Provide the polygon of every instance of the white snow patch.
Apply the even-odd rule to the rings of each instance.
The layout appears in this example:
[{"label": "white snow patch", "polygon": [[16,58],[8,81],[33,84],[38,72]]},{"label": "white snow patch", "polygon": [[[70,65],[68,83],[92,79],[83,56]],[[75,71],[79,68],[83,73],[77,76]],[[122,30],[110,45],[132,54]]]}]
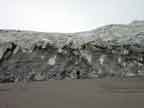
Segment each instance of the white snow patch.
[{"label": "white snow patch", "polygon": [[45,57],[46,56],[41,56],[41,59],[44,59]]},{"label": "white snow patch", "polygon": [[52,56],[48,61],[49,66],[50,65],[54,65],[56,61],[56,54],[53,58]]},{"label": "white snow patch", "polygon": [[135,74],[133,73],[128,73],[130,72],[126,73],[126,76],[131,77],[135,76]]},{"label": "white snow patch", "polygon": [[59,53],[62,53],[62,49],[60,47],[58,50]]},{"label": "white snow patch", "polygon": [[122,62],[122,58],[120,57],[118,57],[118,63],[121,63]]},{"label": "white snow patch", "polygon": [[129,51],[125,49],[124,51],[123,49],[123,54],[125,55],[129,53]]},{"label": "white snow patch", "polygon": [[125,68],[127,64],[128,63],[124,62],[122,64]]},{"label": "white snow patch", "polygon": [[92,61],[92,55],[89,53],[85,51],[81,52],[82,56],[87,59],[90,64]]},{"label": "white snow patch", "polygon": [[100,64],[102,65],[104,63],[105,55],[102,55],[99,59]]}]

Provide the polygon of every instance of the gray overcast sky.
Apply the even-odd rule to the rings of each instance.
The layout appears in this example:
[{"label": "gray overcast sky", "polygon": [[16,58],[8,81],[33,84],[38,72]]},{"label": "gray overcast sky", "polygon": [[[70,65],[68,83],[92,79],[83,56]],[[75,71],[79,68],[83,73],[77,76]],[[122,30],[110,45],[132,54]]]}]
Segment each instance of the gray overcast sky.
[{"label": "gray overcast sky", "polygon": [[98,27],[108,24],[117,23],[128,23],[132,21],[133,20],[143,20],[144,18],[144,0],[0,0],[0,29],[12,29],[31,30],[49,32],[75,32],[88,30],[97,28]]}]

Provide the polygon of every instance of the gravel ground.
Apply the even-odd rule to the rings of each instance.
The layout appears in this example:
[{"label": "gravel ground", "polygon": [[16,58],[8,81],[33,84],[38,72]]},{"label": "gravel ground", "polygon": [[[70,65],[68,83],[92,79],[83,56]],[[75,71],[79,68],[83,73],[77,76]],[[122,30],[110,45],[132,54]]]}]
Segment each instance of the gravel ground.
[{"label": "gravel ground", "polygon": [[144,81],[140,80],[126,80],[122,81],[118,80],[64,80],[58,81],[54,80],[50,80],[50,81],[43,82],[39,82],[25,83],[23,86],[23,83],[13,84],[0,84],[0,108],[144,108],[144,84],[143,86]]}]

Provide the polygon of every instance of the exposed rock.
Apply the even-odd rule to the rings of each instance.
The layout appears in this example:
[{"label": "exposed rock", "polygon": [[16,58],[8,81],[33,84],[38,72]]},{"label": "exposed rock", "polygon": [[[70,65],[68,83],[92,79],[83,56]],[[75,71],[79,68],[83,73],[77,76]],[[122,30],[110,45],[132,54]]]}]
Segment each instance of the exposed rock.
[{"label": "exposed rock", "polygon": [[5,30],[0,30],[0,82],[12,82],[24,80],[33,80],[31,81],[40,80],[46,80],[53,79],[57,80],[68,79],[95,79],[108,78],[110,79],[115,78],[119,79],[136,78],[144,78],[144,42],[143,44],[144,38],[144,25],[143,21],[136,21],[128,25],[110,25],[99,28],[95,30],[85,32],[75,33],[45,33],[25,31]]}]

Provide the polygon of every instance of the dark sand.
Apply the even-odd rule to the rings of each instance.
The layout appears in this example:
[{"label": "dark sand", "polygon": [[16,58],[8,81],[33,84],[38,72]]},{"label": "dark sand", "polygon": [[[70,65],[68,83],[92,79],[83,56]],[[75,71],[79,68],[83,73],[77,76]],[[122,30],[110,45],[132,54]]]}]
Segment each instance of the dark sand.
[{"label": "dark sand", "polygon": [[59,81],[52,80],[45,82],[40,82],[26,83],[24,87],[22,87],[19,83],[18,85],[10,84],[0,84],[0,108],[144,108],[144,81],[136,80],[123,81],[109,80],[63,80]]}]

